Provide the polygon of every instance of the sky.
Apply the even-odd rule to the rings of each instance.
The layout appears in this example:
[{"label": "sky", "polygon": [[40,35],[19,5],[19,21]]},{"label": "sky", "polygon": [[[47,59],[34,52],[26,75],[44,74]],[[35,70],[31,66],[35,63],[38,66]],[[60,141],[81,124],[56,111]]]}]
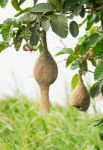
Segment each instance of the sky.
[{"label": "sky", "polygon": [[[22,47],[18,53],[13,47],[9,47],[9,48],[0,53],[0,97],[22,93],[26,96],[31,99],[37,100],[40,99],[40,94],[39,87],[33,76],[33,71],[34,65],[36,60],[39,55],[39,51],[35,52],[26,52],[22,50]],[[68,95],[70,95],[71,91],[70,83],[72,76],[76,73],[70,70],[70,69],[65,67],[65,61],[63,61],[65,57],[65,56],[56,57],[55,54],[64,47],[64,46],[61,41],[62,40],[66,47],[70,47],[71,48],[75,47],[76,43],[77,43],[77,39],[73,38],[70,33],[66,39],[61,39],[50,29],[47,34],[47,38],[48,48],[50,52],[54,58],[57,63],[58,67],[58,71],[59,71],[57,79],[53,85],[51,85],[50,92],[50,100],[53,102],[61,104],[65,104],[65,103],[68,99]],[[12,18],[16,12],[13,8],[12,8],[10,3],[9,2],[5,9],[0,8],[0,23],[1,23],[7,18]],[[23,4],[22,8],[24,8],[32,5],[32,1],[28,0],[27,0],[25,4]],[[83,26],[80,30],[79,37],[84,34],[85,31]],[[92,82],[90,79],[91,74],[88,74],[88,76],[86,80],[90,85],[90,81]],[[80,23],[83,20],[79,17],[75,19]],[[44,2],[43,0],[40,2]]]}]

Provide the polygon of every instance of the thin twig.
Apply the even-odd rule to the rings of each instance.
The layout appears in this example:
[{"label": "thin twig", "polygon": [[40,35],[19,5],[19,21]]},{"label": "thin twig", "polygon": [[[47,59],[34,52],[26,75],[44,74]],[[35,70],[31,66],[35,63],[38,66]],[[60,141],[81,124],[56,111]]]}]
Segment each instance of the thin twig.
[{"label": "thin twig", "polygon": [[63,48],[67,48],[67,47],[62,40],[61,38],[60,40],[61,44],[65,47]]},{"label": "thin twig", "polygon": [[14,43],[13,42],[7,47],[12,47],[12,46]]},{"label": "thin twig", "polygon": [[97,11],[103,8],[103,5],[100,5],[102,6],[98,7],[95,9],[93,9]]},{"label": "thin twig", "polygon": [[95,73],[93,71],[89,70],[88,71],[88,72],[93,73]]}]

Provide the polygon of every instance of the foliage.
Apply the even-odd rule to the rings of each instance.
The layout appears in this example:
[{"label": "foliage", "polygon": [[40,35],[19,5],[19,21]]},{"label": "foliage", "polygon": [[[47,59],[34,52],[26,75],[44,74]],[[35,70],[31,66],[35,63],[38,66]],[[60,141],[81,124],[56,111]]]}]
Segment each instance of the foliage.
[{"label": "foliage", "polygon": [[[94,70],[93,74],[95,82],[92,86],[90,90],[91,97],[94,98],[101,93],[103,94],[103,29],[103,0],[49,0],[45,3],[41,3],[37,0],[33,0],[33,6],[22,9],[22,5],[27,0],[11,0],[11,5],[17,12],[13,18],[9,18],[3,22],[0,26],[0,36],[2,36],[2,41],[0,41],[0,53],[6,48],[13,44],[16,50],[19,50],[22,44],[22,41],[25,41],[23,48],[26,51],[33,51],[39,49],[42,45],[42,31],[47,32],[51,26],[52,31],[60,37],[65,38],[70,34],[75,38],[77,38],[79,34],[79,31],[82,25],[86,24],[86,33],[82,37],[78,39],[78,43],[72,50],[71,47],[64,48],[57,53],[57,56],[66,54],[67,58],[66,63],[66,67],[69,67],[73,70],[77,70],[77,73],[80,72],[85,75],[89,71],[89,63],[93,64]],[[61,108],[57,108],[60,113],[57,113],[55,107],[53,112],[48,116],[44,118],[38,116],[37,111],[33,111],[37,108],[32,104],[27,102],[17,101],[13,101],[8,101],[0,102],[1,107],[0,108],[0,149],[5,150],[21,150],[19,149],[27,150],[38,149],[36,150],[45,149],[57,149],[63,149],[61,150],[70,149],[75,149],[79,150],[81,145],[81,150],[87,149],[102,150],[103,144],[101,140],[103,141],[103,118],[97,120],[95,125],[100,127],[100,131],[89,129],[88,127],[87,120],[91,122],[91,118],[86,116],[80,115],[73,110],[65,110]],[[72,79],[71,85],[73,90],[78,82],[78,74],[75,74]],[[0,7],[5,8],[9,0],[0,0]],[[77,21],[76,23],[75,17],[79,17],[78,16],[84,19],[79,25]],[[100,139],[98,136],[99,133]]]},{"label": "foliage", "polygon": [[[103,120],[99,121],[100,115],[93,115],[83,114],[69,107],[69,109],[66,105],[65,108],[60,106],[52,106],[52,110],[51,113],[44,117],[39,116],[38,113],[38,104],[31,101],[31,103],[27,98],[23,97],[15,97],[13,98],[9,97],[2,101],[0,99],[0,149],[3,150],[44,150],[42,149],[49,150],[65,150],[69,149],[76,150],[86,150],[84,149],[102,150],[103,145],[102,138],[102,130],[101,132],[96,128],[93,127],[93,120],[97,120],[94,124],[95,125],[100,125]],[[99,136],[100,133],[100,138]]]},{"label": "foliage", "polygon": [[[103,93],[103,86],[101,80],[102,82],[103,76],[103,70],[102,72],[103,62],[102,60],[103,56],[103,24],[103,0],[94,0],[96,1],[90,0],[49,0],[45,3],[41,3],[40,4],[38,0],[33,0],[33,5],[32,7],[28,7],[23,10],[22,8],[22,4],[26,2],[26,0],[11,0],[11,3],[12,7],[18,11],[14,18],[10,18],[3,22],[3,24],[0,24],[0,33],[2,37],[2,41],[0,41],[0,51],[4,50],[6,48],[12,44],[14,44],[16,50],[19,50],[23,40],[24,42],[25,40],[25,44],[22,48],[26,51],[31,51],[35,50],[40,49],[42,41],[41,36],[42,38],[42,31],[43,31],[47,32],[51,26],[52,31],[56,34],[62,38],[66,38],[68,34],[70,34],[74,37],[77,37],[80,29],[83,24],[86,24],[86,33],[82,37],[78,39],[78,43],[75,47],[74,49],[68,48],[64,48],[63,50],[59,51],[57,55],[66,54],[67,56],[66,67],[70,67],[71,69],[79,71],[83,74],[87,73],[88,71],[88,62],[91,62],[95,69],[94,72],[94,80],[97,82],[92,86],[90,91],[93,98],[99,94],[100,92]],[[8,0],[1,0],[0,3],[1,8],[5,8],[8,3]],[[78,24],[74,18],[78,16],[84,19],[83,20],[80,24]],[[72,81],[72,85],[76,83],[74,79]],[[68,21],[69,19],[69,23],[68,25]]]}]

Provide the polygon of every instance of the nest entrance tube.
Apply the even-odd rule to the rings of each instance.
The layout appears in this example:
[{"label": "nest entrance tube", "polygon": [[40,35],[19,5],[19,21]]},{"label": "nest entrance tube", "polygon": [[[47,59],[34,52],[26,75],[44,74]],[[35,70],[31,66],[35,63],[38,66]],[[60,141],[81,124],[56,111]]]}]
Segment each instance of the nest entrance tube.
[{"label": "nest entrance tube", "polygon": [[49,94],[49,86],[44,86],[46,87],[41,87],[40,89],[41,93],[41,97],[40,108],[40,113],[45,113],[50,112],[50,107]]},{"label": "nest entrance tube", "polygon": [[47,33],[43,32],[43,36],[42,38],[43,46],[40,52],[39,58],[37,59],[34,69],[34,76],[36,80],[40,87],[41,97],[40,106],[39,110],[40,114],[44,114],[50,112],[50,108],[49,91],[50,85],[56,80],[58,72],[57,65],[53,58],[49,52],[47,46],[46,34]]}]

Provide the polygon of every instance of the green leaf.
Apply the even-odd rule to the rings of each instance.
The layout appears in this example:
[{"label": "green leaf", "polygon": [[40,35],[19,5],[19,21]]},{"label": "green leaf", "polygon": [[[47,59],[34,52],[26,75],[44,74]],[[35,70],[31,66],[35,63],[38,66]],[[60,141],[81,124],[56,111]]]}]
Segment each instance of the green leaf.
[{"label": "green leaf", "polygon": [[95,45],[93,44],[97,45],[94,43],[98,42],[98,38],[99,40],[101,36],[99,35],[101,34],[95,33],[94,33],[90,35],[89,39],[91,43],[91,45]]},{"label": "green leaf", "polygon": [[65,48],[63,49],[56,54],[56,56],[58,56],[64,54],[73,54],[73,50],[70,48]]},{"label": "green leaf", "polygon": [[5,8],[8,2],[8,0],[0,0],[0,6],[3,8]]},{"label": "green leaf", "polygon": [[77,37],[77,36],[79,32],[79,27],[77,23],[75,22],[77,21],[72,21],[69,26],[69,28],[70,32],[73,37]]},{"label": "green leaf", "polygon": [[79,68],[80,63],[78,62],[80,61],[76,60],[72,62],[74,63],[71,64],[71,69],[74,70],[78,68]]},{"label": "green leaf", "polygon": [[16,35],[13,40],[14,45],[17,51],[18,51],[21,45],[23,39],[22,34],[22,29],[19,29],[16,34]]},{"label": "green leaf", "polygon": [[85,8],[83,6],[82,9],[80,13],[80,17],[84,18],[85,14]]},{"label": "green leaf", "polygon": [[77,44],[75,48],[74,54],[75,54],[77,58],[79,54],[80,54],[81,50],[81,45],[79,45]]},{"label": "green leaf", "polygon": [[94,47],[99,40],[100,39],[100,35],[98,33],[95,33],[91,34],[89,38],[85,40],[83,44],[82,45],[82,49],[81,53],[86,53],[86,52],[90,47]]},{"label": "green leaf", "polygon": [[103,46],[102,42],[98,42],[100,43],[97,43],[95,47],[93,49],[93,57],[95,57],[99,56],[103,54]]},{"label": "green leaf", "polygon": [[37,15],[30,13],[26,12],[28,13],[26,13],[18,19],[18,23],[24,24],[22,23],[26,24],[30,24],[30,22],[35,21],[37,19]]},{"label": "green leaf", "polygon": [[76,16],[77,16],[81,13],[82,9],[82,6],[78,5],[76,5],[73,7],[73,11]]},{"label": "green leaf", "polygon": [[9,46],[9,43],[1,41],[0,42],[0,52],[1,52]]},{"label": "green leaf", "polygon": [[68,67],[75,59],[76,58],[72,55],[68,56],[66,63],[66,67]]},{"label": "green leaf", "polygon": [[32,7],[27,7],[29,8],[25,8],[25,9],[20,11],[20,12],[15,15],[15,17],[19,17],[18,16],[30,11]]},{"label": "green leaf", "polygon": [[12,6],[18,11],[22,10],[21,9],[19,5],[18,0],[11,0]]},{"label": "green leaf", "polygon": [[78,44],[80,45],[84,45],[82,44],[87,41],[87,38],[85,34],[84,36],[80,37],[79,40]]},{"label": "green leaf", "polygon": [[42,21],[41,24],[42,27],[44,31],[48,31],[50,26],[50,21],[47,19],[46,19]]},{"label": "green leaf", "polygon": [[[101,119],[97,119],[95,122],[94,127],[98,127],[96,126],[101,127],[103,127],[100,125],[103,125],[103,118],[99,118]],[[100,127],[100,129],[101,129],[101,128]]]},{"label": "green leaf", "polygon": [[50,21],[52,29],[56,34],[63,38],[66,38],[68,34],[68,26],[67,17],[63,15],[57,15],[59,16],[55,16],[51,17],[51,21]]},{"label": "green leaf", "polygon": [[52,4],[56,9],[57,11],[61,11],[62,10],[62,6],[60,0],[48,0],[48,2]]},{"label": "green leaf", "polygon": [[97,80],[101,78],[103,78],[103,61],[101,61],[101,63],[100,61],[96,67],[94,74],[94,79]]},{"label": "green leaf", "polygon": [[63,3],[63,8],[64,12],[66,12],[71,9],[72,6],[77,4],[78,2],[78,0],[64,0]]},{"label": "green leaf", "polygon": [[88,16],[88,19],[86,29],[87,31],[92,27],[95,22],[96,16],[96,14],[92,14]]},{"label": "green leaf", "polygon": [[2,37],[4,41],[9,42],[11,39],[13,35],[13,28],[17,26],[17,24],[15,20],[10,18],[6,20],[5,20],[2,25],[1,27],[1,31]]},{"label": "green leaf", "polygon": [[31,38],[31,34],[32,34],[30,30],[28,29],[26,29],[23,34],[23,37],[27,43],[29,42]]},{"label": "green leaf", "polygon": [[93,46],[96,42],[100,36],[98,33],[94,33],[90,36],[89,41],[90,39],[90,45]]},{"label": "green leaf", "polygon": [[31,10],[31,12],[40,13],[45,13],[54,11],[54,9],[53,5],[52,5],[49,3],[41,3],[34,5],[34,6]]},{"label": "green leaf", "polygon": [[13,32],[13,25],[9,26],[10,25],[4,25],[1,31],[2,35],[4,41],[9,42],[11,40]]},{"label": "green leaf", "polygon": [[100,86],[101,82],[102,81],[97,81],[99,82],[94,83],[91,88],[90,90],[90,94],[92,98],[94,98],[100,94],[101,90],[101,84]]},{"label": "green leaf", "polygon": [[90,35],[91,32],[91,34],[95,33],[99,33],[100,32],[100,28],[97,26],[92,26],[94,27],[90,28],[89,32],[87,32],[87,35]]},{"label": "green leaf", "polygon": [[101,141],[103,141],[103,131],[100,131],[99,136]]},{"label": "green leaf", "polygon": [[27,0],[19,0],[19,5],[21,5]]},{"label": "green leaf", "polygon": [[72,78],[71,84],[72,90],[75,88],[79,80],[79,78],[77,74],[75,74]]},{"label": "green leaf", "polygon": [[88,69],[87,60],[84,59],[83,61],[83,57],[82,59],[78,61],[80,62],[79,68],[84,71],[87,72]]},{"label": "green leaf", "polygon": [[31,31],[32,35],[31,33],[30,45],[32,46],[36,46],[39,40],[39,35],[36,29],[37,28],[32,28]]},{"label": "green leaf", "polygon": [[79,0],[79,3],[82,5],[87,4],[85,3],[89,0]]},{"label": "green leaf", "polygon": [[17,23],[15,19],[9,18],[7,19],[3,22],[3,26],[1,27],[8,26],[13,26],[11,25],[16,26]]}]

